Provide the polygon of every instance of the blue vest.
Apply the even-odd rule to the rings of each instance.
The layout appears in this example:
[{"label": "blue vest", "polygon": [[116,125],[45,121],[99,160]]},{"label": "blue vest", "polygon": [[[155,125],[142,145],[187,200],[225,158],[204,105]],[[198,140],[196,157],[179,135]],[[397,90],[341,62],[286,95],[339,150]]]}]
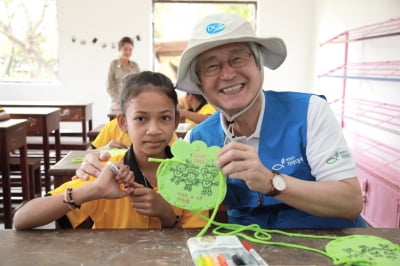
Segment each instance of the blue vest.
[{"label": "blue vest", "polygon": [[[306,157],[307,135],[307,117],[309,100],[312,94],[292,92],[284,92],[264,91],[266,104],[261,128],[258,152],[260,159],[266,168],[275,170],[285,174],[306,180],[316,181],[311,174],[311,170]],[[230,223],[246,224],[252,224],[256,223],[265,228],[290,228],[355,227],[364,226],[357,221],[351,221],[343,219],[317,217],[291,207],[271,197],[266,196],[261,193],[249,190],[244,181],[227,177],[227,184],[228,188],[224,203],[228,208],[228,218]],[[220,113],[219,111],[193,129],[190,136],[191,141],[200,140],[206,142],[208,146],[223,146],[225,135],[220,124]]]}]

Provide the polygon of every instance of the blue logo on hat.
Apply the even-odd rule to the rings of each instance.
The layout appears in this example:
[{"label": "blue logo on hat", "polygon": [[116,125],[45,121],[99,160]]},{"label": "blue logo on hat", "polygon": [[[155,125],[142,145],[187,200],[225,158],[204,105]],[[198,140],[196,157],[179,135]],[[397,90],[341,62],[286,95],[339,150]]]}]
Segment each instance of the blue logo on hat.
[{"label": "blue logo on hat", "polygon": [[224,30],[225,29],[225,25],[222,23],[212,23],[208,25],[207,24],[206,31],[209,34],[215,34],[220,32]]}]

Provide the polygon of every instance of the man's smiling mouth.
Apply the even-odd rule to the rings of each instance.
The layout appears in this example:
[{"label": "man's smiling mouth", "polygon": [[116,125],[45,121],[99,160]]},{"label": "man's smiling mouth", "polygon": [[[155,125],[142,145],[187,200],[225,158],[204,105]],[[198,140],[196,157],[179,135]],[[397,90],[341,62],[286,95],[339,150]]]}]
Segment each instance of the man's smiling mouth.
[{"label": "man's smiling mouth", "polygon": [[239,85],[235,85],[235,86],[223,89],[222,91],[224,94],[228,94],[235,93],[241,90],[244,85],[245,84],[237,84]]}]

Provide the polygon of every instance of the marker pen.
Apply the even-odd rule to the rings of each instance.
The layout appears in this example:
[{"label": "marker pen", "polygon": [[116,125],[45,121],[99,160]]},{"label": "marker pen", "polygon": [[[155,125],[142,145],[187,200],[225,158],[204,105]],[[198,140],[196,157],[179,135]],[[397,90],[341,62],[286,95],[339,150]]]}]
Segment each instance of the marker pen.
[{"label": "marker pen", "polygon": [[204,266],[206,265],[203,257],[201,256],[203,255],[198,255],[196,259],[196,265],[199,266]]},{"label": "marker pen", "polygon": [[207,254],[204,254],[203,259],[205,263],[205,266],[213,266],[214,264],[211,257]]},{"label": "marker pen", "polygon": [[242,243],[243,245],[249,253],[258,264],[259,265],[268,266],[268,264],[254,249],[247,241],[243,240],[242,239]]},{"label": "marker pen", "polygon": [[237,254],[236,254],[232,256],[232,259],[236,266],[237,265],[246,265],[245,261]]},{"label": "marker pen", "polygon": [[119,171],[118,167],[113,163],[110,161],[109,162],[108,160],[107,165],[112,171],[115,175],[117,175]]},{"label": "marker pen", "polygon": [[217,255],[217,258],[220,266],[228,266],[227,260],[225,259],[224,255],[220,253],[220,254]]}]

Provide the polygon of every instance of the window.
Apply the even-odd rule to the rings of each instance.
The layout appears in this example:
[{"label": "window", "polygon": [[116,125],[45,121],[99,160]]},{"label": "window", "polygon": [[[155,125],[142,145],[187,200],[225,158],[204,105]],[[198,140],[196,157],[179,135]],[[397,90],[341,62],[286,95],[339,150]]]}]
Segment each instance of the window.
[{"label": "window", "polygon": [[180,56],[187,45],[187,40],[195,23],[200,17],[215,13],[235,13],[249,20],[254,26],[256,17],[256,1],[201,1],[182,1],[178,0],[164,1],[153,0],[153,6],[154,27],[153,31],[154,39],[155,61],[154,60],[155,70],[163,73],[169,77],[173,82],[176,82],[176,77]]},{"label": "window", "polygon": [[58,80],[58,41],[57,28],[56,5],[56,0],[2,0],[0,6],[0,82],[50,82]]}]

